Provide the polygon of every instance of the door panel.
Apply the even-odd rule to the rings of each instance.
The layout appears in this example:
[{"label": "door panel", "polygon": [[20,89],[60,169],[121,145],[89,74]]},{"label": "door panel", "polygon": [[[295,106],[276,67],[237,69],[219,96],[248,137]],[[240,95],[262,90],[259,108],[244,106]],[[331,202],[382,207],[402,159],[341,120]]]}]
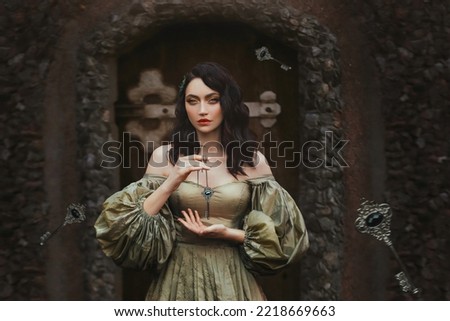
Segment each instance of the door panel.
[{"label": "door panel", "polygon": [[[142,123],[146,130],[155,130],[161,125],[158,120],[144,120],[136,114],[123,112],[123,106],[130,105],[126,92],[138,83],[141,71],[149,69],[158,69],[161,73],[164,84],[177,88],[184,74],[200,61],[215,61],[225,66],[232,74],[241,87],[246,101],[259,101],[259,97],[262,92],[269,90],[277,93],[277,101],[281,106],[281,111],[274,126],[269,129],[262,127],[258,119],[251,119],[251,129],[261,142],[264,134],[270,132],[273,142],[290,141],[298,147],[299,143],[298,125],[299,119],[297,68],[297,53],[288,47],[244,25],[238,24],[211,24],[174,25],[166,28],[144,42],[131,48],[120,56],[118,64],[118,103],[122,112],[116,112],[120,136],[126,131],[126,123],[132,120]],[[294,266],[275,276],[259,278],[269,300],[292,300],[299,299],[300,274],[298,266]],[[133,141],[137,137],[133,137],[125,143],[123,159],[130,160],[131,165],[121,170],[121,185],[125,186],[141,178],[145,171],[145,166],[138,166],[150,157],[151,149],[146,153],[143,146]],[[276,149],[272,149],[270,155],[267,148],[262,150],[272,162],[274,175],[280,183],[294,198],[297,194],[298,168],[285,168],[284,158],[277,156]],[[143,300],[151,278],[150,272],[123,271],[123,300]],[[262,46],[268,47],[272,55],[292,67],[291,71],[283,71],[275,61],[257,61],[254,50]],[[157,97],[149,97],[147,103],[160,103]],[[290,149],[286,151],[288,157],[294,151]]]}]

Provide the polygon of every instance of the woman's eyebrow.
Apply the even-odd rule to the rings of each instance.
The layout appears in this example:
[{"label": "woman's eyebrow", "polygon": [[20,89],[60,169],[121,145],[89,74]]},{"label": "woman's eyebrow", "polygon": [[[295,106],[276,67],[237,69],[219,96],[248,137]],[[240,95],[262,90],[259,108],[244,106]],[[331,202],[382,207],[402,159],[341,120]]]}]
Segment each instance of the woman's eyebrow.
[{"label": "woman's eyebrow", "polygon": [[[219,93],[218,93],[215,92],[211,93],[205,96],[206,99],[208,99],[212,97],[217,95],[218,97],[219,95]],[[199,97],[195,95],[191,94],[190,94],[185,97],[187,98],[194,98],[199,99]]]}]

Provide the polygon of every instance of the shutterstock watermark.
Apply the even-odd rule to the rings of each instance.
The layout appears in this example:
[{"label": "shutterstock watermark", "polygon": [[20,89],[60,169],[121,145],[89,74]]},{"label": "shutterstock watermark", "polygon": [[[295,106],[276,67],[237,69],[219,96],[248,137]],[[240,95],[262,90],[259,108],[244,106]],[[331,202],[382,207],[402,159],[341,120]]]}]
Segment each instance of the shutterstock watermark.
[{"label": "shutterstock watermark", "polygon": [[[217,142],[213,142],[205,144],[202,149],[202,156],[209,159],[208,166],[213,167],[220,166],[222,161],[215,159],[222,154],[222,150],[232,149],[231,155],[240,152],[244,160],[250,160],[248,155],[252,155],[252,151],[257,150],[261,151],[266,158],[271,167],[295,168],[301,166],[312,169],[319,168],[344,167],[350,167],[343,157],[343,150],[349,141],[341,139],[337,139],[333,131],[325,131],[322,141],[316,140],[305,141],[301,147],[293,141],[277,141],[273,139],[271,133],[265,134],[261,142],[255,141],[247,141],[243,143],[236,141],[231,142],[224,148]],[[149,141],[144,143],[139,140],[133,139],[131,133],[125,132],[122,135],[122,141],[111,140],[104,143],[101,149],[102,159],[100,166],[104,168],[146,168],[148,164],[148,155],[146,151],[154,151],[156,143]],[[169,159],[165,157],[159,162],[151,160],[152,167],[166,167],[169,163]],[[190,142],[186,140],[186,147],[181,147],[180,154],[187,155],[189,149],[187,146]],[[187,158],[182,161],[190,162],[194,165],[199,162]],[[169,142],[162,142],[162,145],[171,143]],[[133,157],[131,152],[134,150]],[[262,160],[256,159],[257,162]]]}]

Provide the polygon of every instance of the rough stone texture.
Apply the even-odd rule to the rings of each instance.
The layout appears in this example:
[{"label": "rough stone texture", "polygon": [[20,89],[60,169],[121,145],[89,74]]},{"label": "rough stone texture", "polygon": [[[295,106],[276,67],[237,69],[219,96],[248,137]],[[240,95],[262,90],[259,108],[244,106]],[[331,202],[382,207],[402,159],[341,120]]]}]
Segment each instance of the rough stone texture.
[{"label": "rough stone texture", "polygon": [[25,2],[21,1],[7,1],[0,4],[0,91],[0,143],[1,147],[0,158],[1,196],[0,203],[2,222],[0,229],[0,299],[46,299],[44,263],[44,252],[39,246],[39,237],[46,229],[46,205],[43,178],[44,163],[42,133],[42,106],[44,82],[53,52],[52,48],[56,41],[59,15],[56,10],[54,1]]},{"label": "rough stone texture", "polygon": [[[108,1],[65,1],[43,0],[38,2],[28,1],[9,1],[0,4],[0,130],[0,179],[2,193],[0,203],[2,222],[0,229],[0,300],[47,299],[51,296],[45,266],[46,251],[38,245],[41,233],[55,227],[49,216],[49,197],[44,185],[45,168],[43,130],[45,88],[48,84],[48,75],[57,54],[62,54],[59,47],[68,23],[88,20],[89,24],[68,49],[77,56],[70,68],[76,70],[76,87],[62,89],[76,96],[76,118],[70,122],[76,127],[77,141],[69,146],[77,151],[77,162],[74,171],[79,177],[80,201],[88,205],[88,226],[92,226],[105,197],[117,189],[115,173],[100,167],[102,143],[111,138],[114,129],[109,119],[115,94],[112,82],[113,67],[108,60],[167,24],[200,19],[215,21],[242,21],[261,31],[279,38],[299,52],[300,93],[304,131],[300,133],[302,141],[313,140],[324,143],[332,137],[336,141],[352,130],[341,118],[340,81],[339,41],[325,27],[329,21],[345,24],[326,10],[331,4],[324,1],[283,2],[261,1],[136,1],[113,7]],[[385,197],[394,210],[393,229],[394,241],[416,284],[423,289],[423,298],[437,300],[450,299],[448,246],[449,208],[448,124],[449,120],[449,8],[445,1],[391,0],[347,1],[342,5],[358,23],[369,41],[368,49],[377,67],[384,113],[387,174]],[[344,185],[341,167],[332,166],[318,169],[302,168],[300,180],[301,192],[298,197],[306,218],[311,237],[311,248],[302,265],[302,300],[341,299],[342,262],[354,258],[342,256],[342,243],[346,233],[341,222],[353,214],[345,212],[344,193],[358,192],[357,187]],[[83,235],[79,250],[83,257],[82,275],[84,282],[79,299],[115,299],[117,290],[116,268],[99,250],[91,227]],[[398,269],[393,260],[385,299],[403,299],[393,278]],[[95,20],[89,13],[103,10],[102,19]],[[325,131],[333,132],[332,136],[324,135]],[[347,170],[351,176],[353,163]]]},{"label": "rough stone texture", "polygon": [[[36,300],[49,299],[48,280],[55,279],[55,275],[48,275],[46,267],[49,257],[48,246],[39,246],[40,237],[44,232],[53,230],[62,222],[65,213],[60,211],[57,221],[50,222],[48,197],[49,193],[45,185],[45,153],[44,128],[45,116],[44,112],[45,90],[48,80],[49,69],[55,58],[56,46],[62,34],[66,22],[83,13],[86,8],[84,1],[7,1],[0,3],[0,92],[0,138],[1,150],[0,154],[1,192],[0,207],[2,219],[0,230],[0,300]],[[60,263],[56,260],[50,263],[56,265]],[[56,123],[63,119],[51,119]],[[79,296],[80,300],[89,296]],[[62,285],[71,288],[70,284]]]},{"label": "rough stone texture", "polygon": [[[385,144],[386,148],[387,177],[385,199],[391,205],[394,214],[392,226],[394,243],[406,265],[416,286],[422,289],[422,298],[430,300],[450,300],[450,268],[448,256],[448,231],[450,227],[449,195],[449,142],[450,132],[448,124],[450,119],[449,105],[450,55],[450,8],[447,1],[421,1],[407,0],[397,1],[381,0],[364,2],[354,1],[354,5],[361,23],[370,40],[370,51],[377,64],[381,84],[383,108],[386,130]],[[388,298],[393,299],[401,299],[396,281],[392,281],[389,287]],[[398,273],[399,269],[397,263],[392,261],[392,274]]]},{"label": "rough stone texture", "polygon": [[299,90],[301,100],[302,125],[300,131],[303,142],[319,142],[324,148],[317,153],[316,157],[325,162],[319,166],[315,163],[309,164],[305,162],[301,168],[299,182],[300,190],[298,201],[302,208],[308,228],[311,244],[310,249],[302,264],[302,276],[306,279],[302,284],[302,293],[303,299],[312,300],[331,300],[338,299],[342,280],[340,271],[343,249],[343,220],[345,209],[343,205],[344,192],[342,177],[343,168],[333,161],[332,151],[328,148],[344,137],[340,119],[340,111],[342,104],[340,97],[340,79],[339,54],[335,37],[315,20],[306,18],[296,18],[300,21],[299,34],[299,47],[307,48],[305,53],[299,50],[300,81]]},{"label": "rough stone texture", "polygon": [[[82,193],[82,202],[86,204],[89,212],[91,213],[88,225],[92,226],[101,210],[101,206],[106,198],[119,188],[115,184],[116,180],[114,177],[115,171],[106,169],[100,166],[102,158],[102,145],[112,137],[107,110],[104,106],[108,106],[110,99],[108,95],[111,94],[109,86],[108,75],[104,65],[93,57],[85,56],[80,62],[80,71],[77,83],[77,90],[79,106],[77,116],[80,121],[77,128],[80,153],[83,157],[79,159],[79,165],[83,174],[82,189],[86,192]],[[84,250],[86,254],[84,272],[86,290],[88,298],[92,300],[111,300],[115,298],[115,268],[99,249],[95,236],[94,230],[90,229],[84,235],[82,242]]]}]

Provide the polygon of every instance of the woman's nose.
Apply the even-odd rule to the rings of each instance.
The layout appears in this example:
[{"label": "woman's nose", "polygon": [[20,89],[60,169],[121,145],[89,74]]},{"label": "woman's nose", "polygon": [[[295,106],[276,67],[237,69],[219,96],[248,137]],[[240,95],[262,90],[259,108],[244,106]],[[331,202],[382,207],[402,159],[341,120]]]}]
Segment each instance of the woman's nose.
[{"label": "woman's nose", "polygon": [[207,109],[206,102],[201,102],[200,105],[199,114],[202,115],[206,115],[208,113]]}]

